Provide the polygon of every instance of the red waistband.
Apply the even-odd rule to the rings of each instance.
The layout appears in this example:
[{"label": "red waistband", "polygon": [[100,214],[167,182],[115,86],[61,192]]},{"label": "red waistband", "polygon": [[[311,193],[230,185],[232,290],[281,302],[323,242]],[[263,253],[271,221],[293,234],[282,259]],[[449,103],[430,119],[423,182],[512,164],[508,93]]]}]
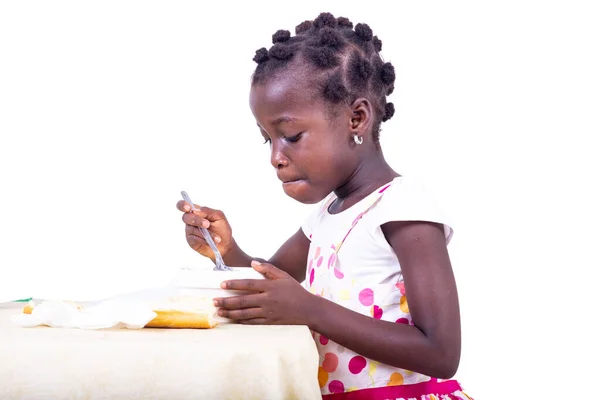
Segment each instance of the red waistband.
[{"label": "red waistband", "polygon": [[325,400],[378,400],[402,398],[418,398],[423,395],[433,394],[434,395],[448,395],[462,390],[460,384],[455,380],[451,380],[440,382],[435,379],[431,379],[430,381],[407,385],[389,386],[367,389],[358,390],[350,392],[331,394],[321,396]]}]

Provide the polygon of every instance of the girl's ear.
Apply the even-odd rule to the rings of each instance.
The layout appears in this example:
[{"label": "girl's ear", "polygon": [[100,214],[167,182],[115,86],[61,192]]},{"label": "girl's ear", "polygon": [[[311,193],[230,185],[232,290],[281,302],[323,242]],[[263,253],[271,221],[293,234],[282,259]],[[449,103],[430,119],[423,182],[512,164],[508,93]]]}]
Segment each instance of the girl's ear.
[{"label": "girl's ear", "polygon": [[356,133],[361,136],[365,136],[370,130],[372,125],[373,117],[373,110],[370,102],[365,98],[358,98],[351,104],[351,108],[352,114],[350,121],[350,130],[353,134]]}]

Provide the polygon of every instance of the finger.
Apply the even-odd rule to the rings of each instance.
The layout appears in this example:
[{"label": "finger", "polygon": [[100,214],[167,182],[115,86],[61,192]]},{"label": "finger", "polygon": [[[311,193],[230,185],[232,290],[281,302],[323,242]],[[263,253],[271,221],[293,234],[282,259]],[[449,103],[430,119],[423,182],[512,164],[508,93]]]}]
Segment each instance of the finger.
[{"label": "finger", "polygon": [[194,215],[195,214],[212,222],[213,222],[226,219],[224,214],[222,211],[213,209],[208,207],[203,207],[197,206],[198,209],[194,211]]},{"label": "finger", "polygon": [[[186,225],[185,231],[186,235],[186,237],[197,237],[197,238],[202,240],[203,241],[205,240],[203,234],[199,228],[191,225]],[[215,243],[220,243],[222,239],[218,235],[213,233],[209,231],[209,232]]]},{"label": "finger", "polygon": [[238,321],[255,319],[256,318],[264,318],[262,308],[246,308],[244,309],[236,310],[218,309],[218,315],[222,317],[227,318]]},{"label": "finger", "polygon": [[[177,209],[180,211],[184,212],[188,212],[192,211],[192,205],[183,200],[179,200],[176,205]],[[197,208],[199,207],[197,205],[193,205]]]},{"label": "finger", "polygon": [[236,296],[221,298],[215,298],[214,301],[215,306],[223,309],[227,309],[232,310],[259,307],[264,301],[264,295],[260,294],[251,294],[247,295]]},{"label": "finger", "polygon": [[264,318],[254,318],[252,319],[240,320],[239,322],[240,324],[251,325],[263,325],[267,324],[267,320]]},{"label": "finger", "polygon": [[194,213],[185,213],[182,217],[183,222],[187,225],[189,225],[199,227],[209,228],[210,226],[210,221]]},{"label": "finger", "polygon": [[177,209],[180,211],[184,212],[188,212],[190,209],[189,204],[183,200],[179,200],[176,205]]},{"label": "finger", "polygon": [[204,246],[208,247],[208,246],[207,242],[203,239],[195,236],[186,236],[186,240],[189,246],[194,250],[198,252],[201,252]]},{"label": "finger", "polygon": [[237,290],[258,292],[262,292],[266,290],[266,284],[268,281],[261,279],[240,279],[238,280],[231,280],[225,281],[221,283],[221,288],[231,290]]},{"label": "finger", "polygon": [[254,260],[251,263],[252,268],[258,272],[262,274],[268,279],[274,280],[275,279],[284,279],[290,276],[285,272],[276,267],[271,264],[266,263],[262,263]]}]

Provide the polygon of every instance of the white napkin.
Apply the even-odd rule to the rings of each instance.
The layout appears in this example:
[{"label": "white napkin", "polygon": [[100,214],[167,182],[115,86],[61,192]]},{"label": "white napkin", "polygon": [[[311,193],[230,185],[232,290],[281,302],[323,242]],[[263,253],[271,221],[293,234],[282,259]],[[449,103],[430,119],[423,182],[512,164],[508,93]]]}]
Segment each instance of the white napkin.
[{"label": "white napkin", "polygon": [[46,300],[34,306],[31,314],[19,314],[11,317],[12,323],[23,327],[46,326],[62,328],[96,329],[117,328],[140,329],[157,316],[152,308],[156,301],[170,297],[177,293],[178,288],[170,284],[161,288],[154,288],[132,293],[123,294],[106,300],[92,303],[81,303],[59,300]]},{"label": "white napkin", "polygon": [[31,314],[19,314],[11,317],[13,324],[25,327],[31,327],[44,325],[53,327],[66,328],[93,329],[116,328],[140,329],[157,316],[149,306],[142,303],[135,303],[119,301],[107,301],[88,307],[80,307],[74,303],[62,301],[45,301],[35,306]]}]

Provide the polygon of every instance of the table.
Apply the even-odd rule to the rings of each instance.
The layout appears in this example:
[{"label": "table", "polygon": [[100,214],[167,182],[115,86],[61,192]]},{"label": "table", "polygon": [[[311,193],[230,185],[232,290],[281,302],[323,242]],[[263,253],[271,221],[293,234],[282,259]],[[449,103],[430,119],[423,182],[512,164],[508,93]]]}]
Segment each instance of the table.
[{"label": "table", "polygon": [[228,324],[209,330],[143,329],[82,330],[43,327],[23,328],[11,325],[10,317],[21,309],[0,309],[0,399],[54,400],[67,399],[171,399],[175,400],[198,399],[321,399],[317,378],[318,354],[309,330],[304,326],[248,326]]}]

